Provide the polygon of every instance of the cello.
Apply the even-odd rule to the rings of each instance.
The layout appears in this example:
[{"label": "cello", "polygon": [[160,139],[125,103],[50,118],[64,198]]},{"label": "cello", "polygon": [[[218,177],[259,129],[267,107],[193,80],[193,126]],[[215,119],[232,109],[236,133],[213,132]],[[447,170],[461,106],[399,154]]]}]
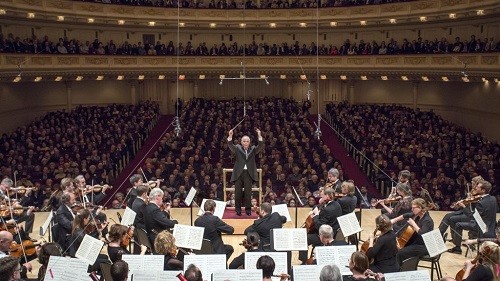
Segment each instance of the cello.
[{"label": "cello", "polygon": [[[472,267],[471,272],[475,270],[481,261],[482,257],[481,254],[478,254],[471,263],[475,265]],[[466,269],[465,267],[458,271],[455,277],[455,280],[458,281],[462,281],[463,279],[464,274],[465,274]]]}]

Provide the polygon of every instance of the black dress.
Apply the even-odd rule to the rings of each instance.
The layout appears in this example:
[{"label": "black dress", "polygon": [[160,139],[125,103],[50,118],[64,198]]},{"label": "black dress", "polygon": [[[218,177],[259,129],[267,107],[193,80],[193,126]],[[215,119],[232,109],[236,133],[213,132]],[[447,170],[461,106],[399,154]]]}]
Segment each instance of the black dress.
[{"label": "black dress", "polygon": [[108,255],[112,263],[117,262],[115,261],[120,260],[122,259],[122,255],[126,254],[130,254],[130,252],[122,247],[118,246],[108,246]]},{"label": "black dress", "polygon": [[474,281],[491,280],[495,280],[492,278],[494,278],[493,274],[490,269],[485,266],[481,264],[478,267],[469,274],[468,278],[462,280],[465,281]]},{"label": "black dress", "polygon": [[170,255],[165,255],[164,262],[164,270],[166,271],[171,270],[169,271],[174,271],[183,270],[184,266],[183,262],[178,259],[177,258]]},{"label": "black dress", "polygon": [[370,268],[373,272],[380,272],[384,273],[397,272],[399,271],[399,265],[397,262],[396,256],[398,252],[396,241],[396,236],[393,230],[391,230],[378,237],[373,246],[366,253],[369,259],[373,259],[373,262]]}]

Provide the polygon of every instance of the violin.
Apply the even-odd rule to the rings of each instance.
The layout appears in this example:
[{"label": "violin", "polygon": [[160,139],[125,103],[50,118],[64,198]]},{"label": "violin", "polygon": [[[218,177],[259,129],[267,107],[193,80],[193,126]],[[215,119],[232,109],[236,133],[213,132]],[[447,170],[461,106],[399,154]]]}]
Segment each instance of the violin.
[{"label": "violin", "polygon": [[159,179],[155,181],[153,181],[151,180],[146,183],[150,188],[154,188],[159,187],[159,183],[164,181],[162,180],[164,179]]},{"label": "violin", "polygon": [[23,214],[24,210],[27,210],[31,208],[29,207],[14,207],[10,208],[6,206],[4,207],[0,207],[0,217],[4,217],[3,218],[7,217],[11,217],[11,215],[16,216],[20,216]]},{"label": "violin", "polygon": [[[482,258],[483,257],[479,254],[470,262],[475,265],[472,267],[471,272],[475,270],[481,262]],[[458,271],[455,277],[455,280],[458,281],[462,281],[466,270],[465,267]]]},{"label": "violin", "polygon": [[461,203],[465,205],[466,205],[478,202],[482,197],[482,195],[473,195],[469,197],[458,201],[452,204],[451,207],[454,208],[459,204]]},{"label": "violin", "polygon": [[1,223],[0,226],[0,231],[7,231],[14,235],[16,231],[16,224],[14,223]]},{"label": "violin", "polygon": [[244,246],[247,251],[253,248],[252,244],[248,242],[246,238],[245,239],[244,238],[240,244],[238,245],[243,246]]},{"label": "violin", "polygon": [[28,187],[20,186],[18,187],[11,187],[9,190],[9,195],[10,197],[15,195],[17,194],[22,196],[23,195],[28,191],[35,190],[35,187]]},{"label": "violin", "polygon": [[108,189],[112,189],[112,186],[110,186],[106,184],[104,185],[97,185],[91,186],[92,190],[94,193],[98,193],[103,192],[101,191],[105,188]]},{"label": "violin", "polygon": [[120,241],[120,246],[123,248],[127,248],[130,244],[131,240],[132,242],[134,231],[134,227],[132,226],[131,225],[128,229],[127,233],[124,236]]},{"label": "violin", "polygon": [[382,202],[386,205],[389,204],[398,202],[404,197],[400,196],[395,196],[397,197],[393,197],[380,200],[377,200],[377,202],[373,204],[372,202],[372,205],[374,207],[375,207]]},{"label": "violin", "polygon": [[23,249],[24,247],[24,252],[27,257],[31,256],[36,254],[36,247],[40,245],[40,243],[34,243],[33,241],[29,240],[24,240],[21,245],[14,241],[13,240],[9,248],[10,256],[17,257],[15,258],[19,258],[24,255],[23,254]]}]

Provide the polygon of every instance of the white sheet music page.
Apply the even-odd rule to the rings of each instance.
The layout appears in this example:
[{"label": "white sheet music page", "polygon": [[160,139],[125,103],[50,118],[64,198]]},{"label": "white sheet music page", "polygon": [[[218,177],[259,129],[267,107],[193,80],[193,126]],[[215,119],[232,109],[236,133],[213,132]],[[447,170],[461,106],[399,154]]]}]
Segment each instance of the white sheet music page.
[{"label": "white sheet music page", "polygon": [[313,265],[294,265],[293,268],[293,280],[308,281],[315,281],[319,280],[320,273],[323,266]]},{"label": "white sheet music page", "polygon": [[416,271],[409,271],[401,272],[389,273],[385,273],[384,276],[386,281],[431,281],[430,277],[429,272],[428,270],[418,270]]},{"label": "white sheet music page", "polygon": [[135,270],[133,274],[133,280],[136,281],[155,281],[174,280],[178,280],[177,275],[183,271],[177,270],[179,271],[174,271],[152,270],[154,271],[148,270]]},{"label": "white sheet music page", "polygon": [[184,272],[190,264],[196,265],[201,271],[205,280],[210,280],[212,273],[226,270],[226,255],[222,254],[217,254],[215,255],[212,254],[208,255],[184,255]]},{"label": "white sheet music page", "polygon": [[444,242],[440,232],[439,229],[434,229],[434,230],[426,233],[422,235],[425,245],[429,253],[429,257],[434,257],[448,250]]},{"label": "white sheet music page", "polygon": [[272,208],[272,213],[274,213],[276,212],[283,216],[284,216],[287,218],[287,222],[289,222],[291,221],[291,217],[289,212],[288,207],[286,204],[279,204],[277,205],[273,205]]},{"label": "white sheet music page", "polygon": [[47,219],[44,222],[42,226],[40,226],[40,236],[44,236],[53,218],[53,211],[49,212]]},{"label": "white sheet music page", "polygon": [[122,260],[128,263],[129,269],[129,273],[128,277],[130,281],[132,274],[135,274],[135,271],[158,271],[158,269],[163,269],[164,265],[164,255],[134,255],[130,254],[128,255],[122,255]]},{"label": "white sheet music page", "polygon": [[88,281],[89,277],[87,272],[88,268],[88,265],[85,261],[73,258],[62,257],[58,256],[51,256],[49,261],[45,275],[45,280],[50,281],[65,281],[69,280],[84,281]]},{"label": "white sheet music page", "polygon": [[86,262],[90,265],[94,264],[104,244],[104,242],[97,239],[91,236],[86,234],[83,239],[75,255],[75,257],[82,260]]},{"label": "white sheet music page", "polygon": [[199,227],[186,225],[176,224],[174,226],[173,235],[176,240],[176,246],[184,248],[200,250],[202,246],[203,237],[204,233],[204,227]]},{"label": "white sheet music page", "polygon": [[338,266],[340,270],[342,275],[350,275],[352,274],[348,267],[345,267],[350,263],[348,262],[351,257],[352,253],[356,251],[356,245],[346,245],[344,246],[319,246],[315,247],[315,255],[317,264],[323,266],[329,264],[334,264]]},{"label": "white sheet music page", "polygon": [[362,230],[354,212],[351,212],[351,213],[338,217],[338,221],[341,229],[345,237],[352,235],[361,231]]},{"label": "white sheet music page", "polygon": [[[221,219],[223,218],[223,216],[227,202],[215,200],[214,201],[216,204],[216,206],[213,214]],[[199,216],[203,215],[204,211],[204,205],[207,199],[203,199],[201,204],[200,209],[198,212],[198,216]]]},{"label": "white sheet music page", "polygon": [[186,204],[186,206],[190,206],[193,200],[195,195],[196,195],[196,189],[193,187],[191,187],[191,189],[189,191],[188,195],[187,195],[185,200],[184,200]]},{"label": "white sheet music page", "polygon": [[212,281],[261,281],[262,279],[262,270],[260,269],[231,269],[229,270],[214,272],[212,276]]},{"label": "white sheet music page", "polygon": [[272,240],[273,244],[272,246],[274,250],[281,251],[306,250],[308,249],[307,240],[307,230],[304,228],[283,228],[279,229],[272,229]]},{"label": "white sheet music page", "polygon": [[[287,256],[287,252],[245,252],[245,269],[256,269],[256,265],[257,261],[261,256],[268,255],[273,259],[275,263],[275,267],[274,274],[278,275],[284,273],[288,273]],[[273,277],[272,280],[280,280],[280,277]]]},{"label": "white sheet music page", "polygon": [[126,208],[123,214],[122,219],[120,223],[121,224],[126,226],[130,226],[134,224],[134,221],[136,216],[136,212],[131,209],[132,208],[127,207]]},{"label": "white sheet music page", "polygon": [[488,230],[486,225],[484,221],[480,215],[476,210],[473,214],[473,216],[476,221],[476,222],[480,228],[483,234],[487,232]]}]

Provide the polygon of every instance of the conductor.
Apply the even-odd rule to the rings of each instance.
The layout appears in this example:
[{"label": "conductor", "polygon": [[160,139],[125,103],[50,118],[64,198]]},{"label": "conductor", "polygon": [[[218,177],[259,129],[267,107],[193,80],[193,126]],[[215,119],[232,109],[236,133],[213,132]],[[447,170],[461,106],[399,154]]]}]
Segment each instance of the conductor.
[{"label": "conductor", "polygon": [[233,139],[233,128],[228,133],[228,137],[227,139],[230,150],[235,154],[235,162],[230,182],[235,183],[235,208],[237,216],[241,216],[241,203],[244,190],[244,194],[246,215],[251,216],[251,192],[252,184],[258,180],[255,158],[256,154],[260,153],[264,147],[264,142],[259,129],[255,129],[258,136],[258,146],[250,146],[250,140],[249,136],[245,135],[241,138],[241,145],[234,145],[232,141]]}]

